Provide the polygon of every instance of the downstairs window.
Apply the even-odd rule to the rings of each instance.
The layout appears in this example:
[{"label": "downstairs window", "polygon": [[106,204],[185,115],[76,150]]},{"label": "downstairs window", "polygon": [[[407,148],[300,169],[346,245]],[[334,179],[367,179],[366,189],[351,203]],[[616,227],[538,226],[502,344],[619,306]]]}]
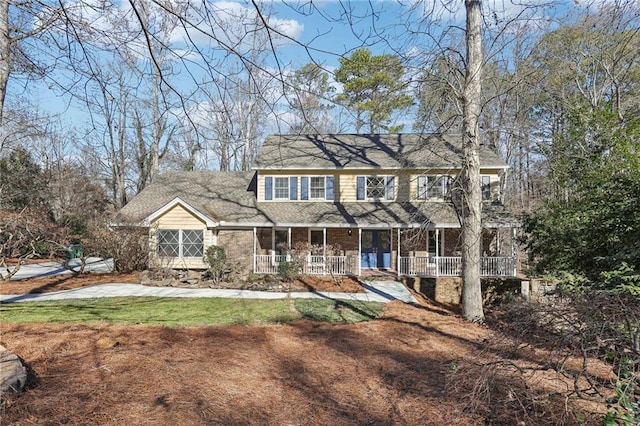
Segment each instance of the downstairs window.
[{"label": "downstairs window", "polygon": [[194,258],[200,258],[204,256],[204,235],[202,230],[177,229],[173,230],[169,229],[161,229],[156,232],[157,240],[157,253],[159,257]]}]

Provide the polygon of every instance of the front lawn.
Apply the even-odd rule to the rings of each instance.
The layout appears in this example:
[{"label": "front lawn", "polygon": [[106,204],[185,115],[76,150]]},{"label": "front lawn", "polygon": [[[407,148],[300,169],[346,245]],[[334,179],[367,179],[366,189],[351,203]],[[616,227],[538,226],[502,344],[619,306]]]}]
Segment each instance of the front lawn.
[{"label": "front lawn", "polygon": [[305,318],[334,323],[353,323],[377,318],[383,312],[383,304],[371,302],[338,301],[323,299],[267,300],[208,298],[165,298],[143,297],[124,297],[118,298],[83,299],[60,301],[36,302],[25,302],[2,304],[0,308],[0,322],[6,323],[31,322],[53,323],[68,322],[105,322],[125,324],[159,324],[171,326],[200,325],[227,325],[281,323]]}]

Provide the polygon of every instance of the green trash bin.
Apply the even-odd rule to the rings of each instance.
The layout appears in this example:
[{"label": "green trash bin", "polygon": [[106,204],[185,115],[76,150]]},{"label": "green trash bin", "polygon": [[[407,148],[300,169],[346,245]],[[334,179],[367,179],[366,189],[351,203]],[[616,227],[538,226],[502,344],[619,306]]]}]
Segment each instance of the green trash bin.
[{"label": "green trash bin", "polygon": [[83,256],[83,246],[80,244],[70,244],[67,248],[67,256],[69,259],[73,259],[80,258]]}]

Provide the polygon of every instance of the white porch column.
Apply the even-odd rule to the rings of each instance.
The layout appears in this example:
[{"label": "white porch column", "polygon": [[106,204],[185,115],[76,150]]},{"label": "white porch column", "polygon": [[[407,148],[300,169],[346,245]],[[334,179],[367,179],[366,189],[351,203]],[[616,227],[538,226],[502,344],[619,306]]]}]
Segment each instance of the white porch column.
[{"label": "white porch column", "polygon": [[253,271],[255,274],[257,267],[257,227],[254,227],[253,230]]},{"label": "white porch column", "polygon": [[293,228],[289,227],[287,229],[287,245],[288,247],[286,259],[288,262],[291,261],[291,257],[290,253],[292,248],[291,238],[292,234],[292,229]]},{"label": "white porch column", "polygon": [[362,275],[361,274],[361,241],[362,229],[358,227],[358,245],[357,264],[358,276]]},{"label": "white porch column", "polygon": [[326,250],[327,240],[326,235],[327,237],[327,230],[325,226],[323,229],[323,256],[326,257]]},{"label": "white porch column", "polygon": [[400,258],[401,253],[400,252],[401,245],[400,241],[401,235],[401,230],[399,227],[397,230],[397,256],[397,267],[396,272],[397,270],[397,275],[400,276],[400,269],[401,265]]},{"label": "white porch column", "polygon": [[327,240],[326,236],[327,232],[326,231],[326,227],[323,227],[323,275],[327,275],[327,254],[326,250]]},{"label": "white porch column", "polygon": [[440,246],[440,229],[436,228],[435,232],[436,246],[436,259],[435,263],[436,267],[435,275],[437,278],[440,274],[439,268],[440,264],[440,258],[439,258],[441,253]]},{"label": "white porch column", "polygon": [[517,249],[515,244],[516,238],[516,229],[517,228],[513,227],[511,229],[512,233],[511,238],[511,250],[512,254],[513,270],[513,277],[517,276]]}]

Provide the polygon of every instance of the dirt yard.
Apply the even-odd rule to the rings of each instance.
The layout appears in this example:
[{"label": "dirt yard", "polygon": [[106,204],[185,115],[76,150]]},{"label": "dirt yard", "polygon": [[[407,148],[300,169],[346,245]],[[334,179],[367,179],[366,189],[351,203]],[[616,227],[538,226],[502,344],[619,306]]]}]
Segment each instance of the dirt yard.
[{"label": "dirt yard", "polygon": [[[170,328],[155,326],[139,326],[64,324],[0,324],[0,342],[24,360],[30,372],[27,390],[21,395],[5,395],[1,424],[134,425],[460,425],[490,424],[501,425],[577,424],[575,412],[583,424],[599,424],[600,417],[591,413],[604,407],[584,405],[573,397],[563,397],[570,385],[550,370],[535,370],[548,360],[548,352],[492,332],[489,328],[466,323],[451,311],[424,300],[413,306],[396,301],[387,305],[382,319],[353,325],[336,325],[303,321],[280,325]],[[525,367],[535,367],[525,374]]]},{"label": "dirt yard", "polygon": [[77,276],[70,274],[65,274],[20,280],[15,280],[4,282],[0,282],[0,294],[18,294],[45,293],[66,290],[98,284],[111,283],[140,283],[138,273],[122,274],[103,274],[91,273]]},{"label": "dirt yard", "polygon": [[[413,306],[397,302],[388,304],[382,319],[354,325],[335,325],[302,321],[284,325],[170,328],[166,327],[68,324],[0,324],[0,343],[23,359],[29,370],[29,381],[25,393],[3,395],[1,424],[202,425],[208,424],[291,425],[429,424],[442,425],[501,424],[507,425],[568,424],[598,424],[604,407],[562,396],[571,384],[556,374],[541,367],[549,359],[546,351],[506,337],[486,327],[465,323],[451,307],[438,306],[417,295],[421,302]],[[89,274],[81,276],[65,275],[0,283],[1,294],[41,293],[109,282],[141,282],[138,274]],[[363,291],[356,280],[304,279],[288,284],[291,290]]]},{"label": "dirt yard", "polygon": [[[107,274],[89,273],[80,275],[67,274],[4,282],[0,282],[0,294],[17,294],[44,293],[71,289],[98,284],[111,283],[141,283],[140,273],[118,274]],[[363,288],[356,279],[349,277],[339,277],[305,276],[287,283],[280,282],[274,277],[269,277],[253,283],[239,283],[233,284],[223,283],[201,282],[191,287],[230,288],[253,290],[276,291],[316,291],[339,292],[364,292]],[[162,285],[160,281],[148,285]]]}]

